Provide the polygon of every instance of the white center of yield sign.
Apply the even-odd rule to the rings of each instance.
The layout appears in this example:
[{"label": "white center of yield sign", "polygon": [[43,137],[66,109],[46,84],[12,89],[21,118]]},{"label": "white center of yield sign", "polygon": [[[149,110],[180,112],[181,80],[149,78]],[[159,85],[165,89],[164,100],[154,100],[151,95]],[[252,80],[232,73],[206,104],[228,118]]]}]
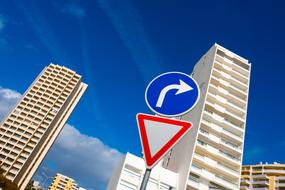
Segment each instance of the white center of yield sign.
[{"label": "white center of yield sign", "polygon": [[160,123],[155,121],[145,120],[144,122],[146,130],[148,141],[150,148],[150,152],[152,157],[171,139],[181,130],[182,126],[172,125],[174,124]]}]

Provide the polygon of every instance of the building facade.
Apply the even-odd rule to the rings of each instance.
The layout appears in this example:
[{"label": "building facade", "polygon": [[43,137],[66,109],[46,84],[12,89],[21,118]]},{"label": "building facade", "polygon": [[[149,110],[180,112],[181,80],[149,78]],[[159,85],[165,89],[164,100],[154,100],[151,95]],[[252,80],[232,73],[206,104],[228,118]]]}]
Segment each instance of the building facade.
[{"label": "building facade", "polygon": [[195,66],[191,75],[197,82],[200,88],[201,95],[198,103],[194,109],[181,117],[182,120],[191,121],[193,126],[189,133],[176,145],[165,160],[164,167],[179,174],[178,190],[225,189],[239,189],[241,167],[242,163],[243,150],[246,121],[249,86],[251,66],[247,60],[216,44],[214,44],[210,49],[198,62]]},{"label": "building facade", "polygon": [[81,81],[81,76],[68,68],[52,64],[51,64],[42,71],[25,93],[14,108],[3,121],[0,126],[0,155],[1,167],[4,171],[4,175],[9,179],[15,182],[21,190],[25,188],[50,148],[62,129],[65,123],[87,87],[88,86]]},{"label": "building facade", "polygon": [[180,140],[164,159],[162,164],[163,168],[175,173],[178,175],[176,186],[176,190],[194,190],[225,189],[238,190],[240,183],[240,175],[242,162],[245,131],[249,88],[251,65],[247,60],[222,47],[215,43],[210,49],[198,62],[195,66],[191,75],[195,79],[199,86],[200,90],[200,98],[195,108],[188,113],[178,118],[183,120],[192,122],[193,126],[189,132]]},{"label": "building facade", "polygon": [[276,163],[270,164],[262,164],[262,163],[255,165],[248,165],[242,166],[241,176],[240,189],[241,190],[252,190],[250,189],[257,190],[285,190],[285,164],[281,164],[274,162]]},{"label": "building facade", "polygon": [[79,190],[79,188],[75,181],[71,178],[66,176],[59,173],[57,173],[53,180],[51,186],[50,184],[49,190]]},{"label": "building facade", "polygon": [[[114,171],[107,188],[109,190],[135,190],[139,189],[142,180],[146,169],[145,164],[143,159],[133,155],[128,152],[123,159]],[[150,177],[147,187],[147,190],[167,190],[176,189],[177,183],[177,179],[178,175],[175,173],[162,167],[160,162],[152,171]]]}]

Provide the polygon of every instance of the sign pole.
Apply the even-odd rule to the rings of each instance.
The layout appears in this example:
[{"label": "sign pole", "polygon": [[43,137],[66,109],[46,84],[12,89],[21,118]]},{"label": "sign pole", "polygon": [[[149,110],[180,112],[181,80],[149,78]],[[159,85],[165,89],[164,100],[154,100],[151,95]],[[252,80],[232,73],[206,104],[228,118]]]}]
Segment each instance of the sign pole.
[{"label": "sign pole", "polygon": [[[180,120],[170,119],[168,117],[180,116],[188,112],[195,107],[199,99],[200,93],[199,86],[195,80],[187,74],[179,72],[169,72],[158,76],[151,81],[147,87],[145,93],[145,99],[148,106],[155,113],[164,117],[150,115],[139,113],[137,115],[137,121],[146,167],[143,179],[140,186],[140,190],[146,190],[151,172],[151,170],[162,158],[190,129],[193,125],[192,123]],[[169,91],[173,91],[173,89],[177,92],[171,96],[166,96]],[[186,104],[181,104],[178,102],[183,102]],[[167,102],[163,100],[168,99]],[[169,190],[173,189],[171,186]],[[179,95],[183,93],[183,96]],[[144,122],[149,121],[151,122]]]},{"label": "sign pole", "polygon": [[146,190],[147,184],[151,173],[151,169],[147,168],[144,175],[143,180],[140,187],[140,190]]}]

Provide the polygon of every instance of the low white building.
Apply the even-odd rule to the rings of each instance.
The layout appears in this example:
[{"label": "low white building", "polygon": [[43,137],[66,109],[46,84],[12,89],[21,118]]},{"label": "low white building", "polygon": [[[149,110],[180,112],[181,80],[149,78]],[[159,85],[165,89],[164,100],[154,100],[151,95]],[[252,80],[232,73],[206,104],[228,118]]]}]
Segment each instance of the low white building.
[{"label": "low white building", "polygon": [[[146,169],[145,164],[143,159],[129,153],[127,153],[114,171],[108,185],[108,190],[135,190],[139,189],[141,183]],[[152,169],[149,181],[148,180],[147,190],[166,190],[177,189],[177,181],[178,175],[175,173],[162,167],[160,162]]]}]

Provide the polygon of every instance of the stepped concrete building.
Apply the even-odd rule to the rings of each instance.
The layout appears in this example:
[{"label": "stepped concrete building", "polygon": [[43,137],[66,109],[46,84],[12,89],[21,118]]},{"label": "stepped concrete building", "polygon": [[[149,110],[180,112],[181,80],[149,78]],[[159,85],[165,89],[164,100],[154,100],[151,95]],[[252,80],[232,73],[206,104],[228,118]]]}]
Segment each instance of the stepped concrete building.
[{"label": "stepped concrete building", "polygon": [[68,68],[52,64],[49,64],[39,75],[25,93],[14,108],[3,121],[0,126],[0,155],[1,167],[4,171],[4,175],[18,185],[21,190],[23,190],[30,180],[62,129],[65,123],[87,87],[88,86],[81,81],[81,76]]},{"label": "stepped concrete building", "polygon": [[262,163],[255,165],[246,165],[242,167],[241,178],[240,186],[240,190],[285,190],[285,164],[281,164],[274,162],[276,163],[270,164],[262,164]]},{"label": "stepped concrete building", "polygon": [[[210,49],[198,62],[195,66],[191,75],[197,82],[200,88],[200,98],[195,108],[188,113],[178,118],[187,121],[191,121],[193,125],[192,129],[183,138],[169,153],[162,162],[162,167],[178,175],[176,186],[172,189],[183,190],[194,190],[225,189],[238,190],[240,185],[240,175],[242,162],[245,133],[249,89],[251,65],[247,60],[215,43]],[[118,188],[110,188],[111,189],[122,190]]]}]

